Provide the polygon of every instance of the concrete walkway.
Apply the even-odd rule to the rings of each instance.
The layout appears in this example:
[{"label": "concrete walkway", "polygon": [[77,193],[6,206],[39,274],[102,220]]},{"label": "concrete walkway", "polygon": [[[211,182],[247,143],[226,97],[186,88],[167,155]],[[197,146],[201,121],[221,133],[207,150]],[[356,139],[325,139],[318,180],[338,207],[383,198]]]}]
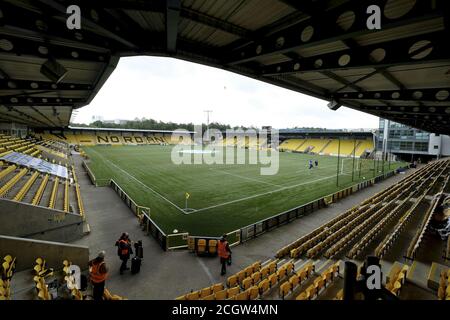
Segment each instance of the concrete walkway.
[{"label": "concrete walkway", "polygon": [[[91,229],[91,233],[73,244],[89,245],[91,258],[95,257],[98,251],[106,249],[107,255],[106,261],[110,271],[106,287],[113,293],[121,295],[130,299],[173,299],[192,290],[196,290],[220,282],[224,282],[226,278],[220,276],[220,267],[218,258],[200,258],[184,250],[164,252],[152,237],[146,236],[139,226],[135,216],[110,187],[95,188],[91,183],[84,170],[81,166],[81,158],[75,154],[74,158],[88,222]],[[395,183],[406,176],[397,175],[359,192],[329,207],[312,213],[289,224],[262,235],[258,238],[233,248],[233,265],[228,268],[228,275],[236,272],[257,260],[265,261],[273,257],[276,251],[283,246],[293,241],[379,191]],[[115,241],[125,231],[129,233],[132,240],[143,240],[144,258],[140,273],[132,276],[128,271],[123,275],[119,275],[120,260],[118,259]],[[410,169],[407,174],[414,172]]]}]

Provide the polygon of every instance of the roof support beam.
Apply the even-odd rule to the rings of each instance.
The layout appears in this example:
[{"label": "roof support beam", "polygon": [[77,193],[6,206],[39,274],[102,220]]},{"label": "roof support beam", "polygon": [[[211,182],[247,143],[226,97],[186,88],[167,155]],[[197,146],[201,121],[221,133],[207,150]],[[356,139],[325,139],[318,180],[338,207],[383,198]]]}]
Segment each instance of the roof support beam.
[{"label": "roof support beam", "polygon": [[23,96],[18,95],[16,96],[0,96],[0,104],[6,106],[54,106],[52,105],[59,106],[73,106],[84,103],[86,99],[72,98],[65,98],[45,97]]},{"label": "roof support beam", "polygon": [[450,107],[442,106],[405,106],[383,105],[379,105],[375,106],[364,106],[358,107],[363,111],[370,111],[375,112],[382,113],[386,116],[390,116],[403,117],[404,114],[410,117],[420,116],[422,118],[426,116],[439,118],[439,120],[443,120],[445,118],[450,121]]},{"label": "roof support beam", "polygon": [[443,88],[435,88],[431,89],[427,88],[422,89],[418,88],[414,89],[387,90],[381,91],[349,92],[341,93],[334,93],[333,96],[335,99],[342,100],[369,100],[373,99],[378,100],[407,101],[414,101],[421,102],[425,101],[440,102],[450,102],[450,87],[445,87]]},{"label": "roof support beam", "polygon": [[47,91],[58,90],[64,90],[71,91],[75,90],[80,91],[90,90],[92,89],[91,85],[74,83],[66,83],[60,82],[58,84],[46,81],[33,81],[29,80],[9,79],[0,79],[0,90],[28,90],[26,91],[35,90],[43,90]]},{"label": "roof support beam", "polygon": [[[448,50],[450,50],[450,44],[446,40],[444,32],[436,32],[430,34],[415,36],[398,40],[367,46],[343,50],[336,52],[274,64],[265,67],[260,71],[264,75],[282,75],[295,73],[318,72],[325,70],[344,70],[370,67],[380,69],[385,69],[391,66],[396,66],[404,64],[415,64],[444,61],[449,61]],[[421,43],[425,44],[416,48],[414,47]],[[420,41],[429,41],[429,43],[425,42]]]},{"label": "roof support beam", "polygon": [[63,44],[69,47],[100,52],[108,52],[121,44],[104,37],[102,37],[84,28],[80,30],[69,30],[66,26],[66,21],[61,18],[57,19],[50,15],[39,14],[33,11],[20,9],[7,2],[2,5],[2,16],[0,16],[0,34],[22,37],[26,34],[27,38],[34,38],[38,41],[45,41]]},{"label": "roof support beam", "polygon": [[49,124],[50,123],[53,126],[57,126],[55,122],[54,122],[45,115],[35,107],[33,106],[31,106],[31,109],[42,117],[47,120]]},{"label": "roof support beam", "polygon": [[[224,60],[229,64],[238,64],[253,60],[259,57],[268,56],[275,54],[279,54],[299,48],[306,48],[336,41],[349,39],[375,32],[368,29],[366,25],[367,14],[365,13],[367,6],[373,4],[373,1],[361,0],[356,3],[351,1],[343,5],[322,13],[304,21],[268,36],[258,43],[252,43],[242,48],[238,48],[224,53]],[[427,20],[442,15],[440,3],[437,3],[435,8],[429,1],[417,1],[414,7],[406,14],[396,19],[391,19],[383,22],[383,31],[415,22]],[[339,27],[336,22],[340,16],[349,11],[353,12],[355,17],[353,23],[345,30]],[[388,0],[382,0],[382,9]]]},{"label": "roof support beam", "polygon": [[180,0],[167,0],[165,16],[166,24],[166,48],[169,53],[175,53],[177,49],[178,29],[178,25],[180,16],[180,12],[181,4]]},{"label": "roof support beam", "polygon": [[68,46],[50,42],[42,39],[34,39],[32,40],[19,37],[6,36],[2,36],[3,41],[9,45],[0,48],[0,54],[7,55],[7,54],[16,55],[24,55],[37,56],[41,58],[47,59],[50,57],[57,57],[57,61],[62,59],[100,63],[108,61],[110,57],[110,53],[100,53],[89,50],[68,47]]},{"label": "roof support beam", "polygon": [[16,106],[11,106],[8,108],[10,112],[14,112],[20,115],[24,118],[30,119],[34,121],[35,122],[43,124],[47,126],[51,126],[55,124],[51,123],[50,124],[35,118],[26,113],[22,112],[23,111],[18,110]]},{"label": "roof support beam", "polygon": [[[412,127],[426,131],[435,133],[446,134],[450,134],[450,118],[442,115],[429,115],[424,116],[422,115],[392,114],[383,110],[382,108],[386,108],[388,106],[378,106],[378,110],[373,107],[366,106],[365,112],[373,115],[377,117],[381,117],[390,120]],[[349,105],[347,107],[354,109],[358,111],[362,111],[361,107],[357,107]]]},{"label": "roof support beam", "polygon": [[30,124],[27,121],[34,123],[34,125],[37,125],[41,126],[41,123],[31,119],[25,120],[24,118],[20,118],[13,116],[11,111],[7,111],[9,112],[5,114],[5,113],[0,112],[0,118],[5,119],[5,120],[19,123],[24,124]]},{"label": "roof support beam", "polygon": [[[101,8],[90,6],[96,2],[92,0],[88,3],[84,1],[81,5],[83,12],[89,13],[89,15],[85,14],[81,14],[82,28],[87,29],[100,35],[100,36],[107,37],[120,43],[126,48],[131,49],[138,50],[140,46],[139,35],[135,32],[140,30],[133,31],[129,30],[124,30],[118,26],[118,21],[112,18],[106,11]],[[47,15],[52,15],[56,18],[66,21],[66,7],[57,1],[51,0],[37,0],[32,3],[37,6]],[[80,1],[75,0],[70,4],[80,4]]]}]

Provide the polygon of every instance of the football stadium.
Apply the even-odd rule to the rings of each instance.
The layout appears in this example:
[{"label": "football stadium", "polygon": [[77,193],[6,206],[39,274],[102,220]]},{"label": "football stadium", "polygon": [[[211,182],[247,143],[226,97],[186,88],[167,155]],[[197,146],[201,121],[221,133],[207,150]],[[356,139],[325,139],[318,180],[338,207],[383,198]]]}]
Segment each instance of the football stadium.
[{"label": "football stadium", "polygon": [[[181,305],[186,300],[264,301],[268,303],[285,300],[300,304],[305,300],[450,300],[450,4],[443,0],[304,0],[226,0],[214,1],[184,0],[126,1],[5,0],[0,2],[0,300],[174,300]],[[130,128],[127,123],[78,126],[71,119],[94,101],[122,58],[134,56],[168,57],[212,67],[321,100],[330,119],[346,108],[379,117],[379,129],[272,128],[270,112],[261,114],[268,126],[243,130],[219,130],[207,121],[206,126],[178,130]]]}]

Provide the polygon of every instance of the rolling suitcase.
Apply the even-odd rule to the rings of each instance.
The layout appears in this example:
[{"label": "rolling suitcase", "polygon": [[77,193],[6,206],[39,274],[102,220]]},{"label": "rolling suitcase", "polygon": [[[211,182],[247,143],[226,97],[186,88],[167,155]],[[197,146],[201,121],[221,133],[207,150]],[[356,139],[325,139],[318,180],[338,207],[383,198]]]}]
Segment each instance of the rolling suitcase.
[{"label": "rolling suitcase", "polygon": [[135,246],[135,251],[136,257],[140,257],[138,258],[143,259],[143,251],[142,242],[141,240],[137,242],[136,242],[134,246]]},{"label": "rolling suitcase", "polygon": [[141,259],[138,257],[133,257],[131,260],[131,273],[134,274],[135,274],[139,273],[141,265]]}]

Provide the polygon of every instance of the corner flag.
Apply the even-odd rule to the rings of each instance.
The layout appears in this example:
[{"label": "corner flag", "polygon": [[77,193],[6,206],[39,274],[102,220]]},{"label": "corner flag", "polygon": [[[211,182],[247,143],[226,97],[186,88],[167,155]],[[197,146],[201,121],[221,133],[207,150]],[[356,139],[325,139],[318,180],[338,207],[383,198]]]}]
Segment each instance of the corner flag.
[{"label": "corner flag", "polygon": [[187,201],[190,196],[190,194],[186,192],[185,193],[185,210],[187,210],[188,206],[187,202],[189,201]]}]

